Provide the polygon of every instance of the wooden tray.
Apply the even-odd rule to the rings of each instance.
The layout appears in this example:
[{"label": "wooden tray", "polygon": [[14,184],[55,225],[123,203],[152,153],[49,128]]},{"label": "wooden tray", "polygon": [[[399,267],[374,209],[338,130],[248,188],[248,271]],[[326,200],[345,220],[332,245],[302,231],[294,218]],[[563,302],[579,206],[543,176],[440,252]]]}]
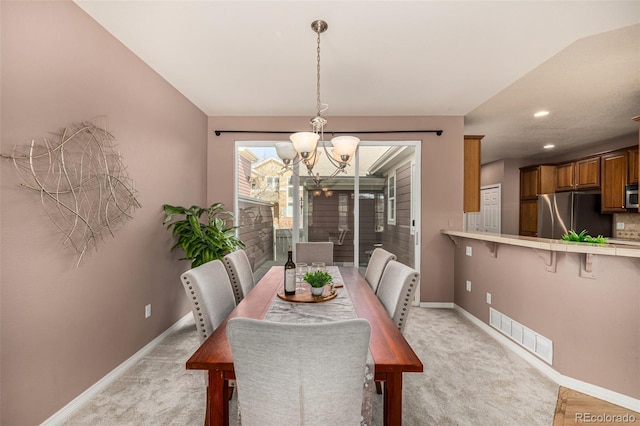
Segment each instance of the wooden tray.
[{"label": "wooden tray", "polygon": [[324,292],[321,296],[314,296],[307,290],[301,293],[297,293],[294,295],[285,295],[284,292],[280,292],[277,294],[280,299],[291,302],[302,303],[319,303],[334,299],[337,295],[337,292],[334,290],[330,292],[326,288]]}]

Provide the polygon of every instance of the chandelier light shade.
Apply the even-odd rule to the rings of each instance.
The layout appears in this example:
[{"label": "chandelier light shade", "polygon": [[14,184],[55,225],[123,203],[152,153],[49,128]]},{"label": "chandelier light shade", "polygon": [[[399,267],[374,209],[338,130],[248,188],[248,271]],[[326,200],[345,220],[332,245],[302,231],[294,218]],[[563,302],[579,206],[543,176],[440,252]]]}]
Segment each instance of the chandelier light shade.
[{"label": "chandelier light shade", "polygon": [[312,132],[298,132],[290,135],[290,140],[292,141],[293,147],[302,157],[303,159],[307,159],[316,149],[317,145],[320,135],[316,133]]},{"label": "chandelier light shade", "polygon": [[275,145],[276,152],[278,156],[282,159],[285,165],[291,164],[289,163],[297,157],[297,153],[292,143],[286,142],[277,142]]},{"label": "chandelier light shade", "polygon": [[353,136],[338,136],[331,139],[332,153],[328,152],[327,145],[324,139],[324,127],[327,123],[327,119],[322,116],[322,112],[326,111],[328,105],[322,103],[320,96],[320,34],[327,30],[328,24],[321,20],[314,20],[311,25],[312,30],[317,34],[317,80],[316,116],[310,120],[312,131],[297,132],[289,136],[292,143],[282,142],[276,143],[276,153],[284,163],[286,167],[290,167],[295,161],[303,163],[307,169],[308,175],[312,177],[317,187],[320,187],[323,177],[313,170],[320,156],[320,148],[324,151],[328,160],[335,168],[334,173],[324,178],[330,178],[341,172],[346,173],[346,168],[353,158],[358,147],[360,140]]},{"label": "chandelier light shade", "polygon": [[333,146],[333,152],[339,156],[344,162],[348,162],[354,154],[357,148],[360,141],[357,137],[349,136],[338,136],[331,139],[331,142]]}]

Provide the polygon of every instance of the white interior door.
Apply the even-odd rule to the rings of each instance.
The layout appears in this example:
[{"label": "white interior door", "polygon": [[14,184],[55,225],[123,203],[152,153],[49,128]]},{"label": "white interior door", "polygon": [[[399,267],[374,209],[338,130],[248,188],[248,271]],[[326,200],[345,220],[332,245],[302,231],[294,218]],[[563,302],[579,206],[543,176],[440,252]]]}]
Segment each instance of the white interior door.
[{"label": "white interior door", "polygon": [[496,184],[487,186],[481,188],[481,201],[480,212],[472,213],[466,213],[466,229],[469,231],[496,233],[501,233],[501,184]]}]

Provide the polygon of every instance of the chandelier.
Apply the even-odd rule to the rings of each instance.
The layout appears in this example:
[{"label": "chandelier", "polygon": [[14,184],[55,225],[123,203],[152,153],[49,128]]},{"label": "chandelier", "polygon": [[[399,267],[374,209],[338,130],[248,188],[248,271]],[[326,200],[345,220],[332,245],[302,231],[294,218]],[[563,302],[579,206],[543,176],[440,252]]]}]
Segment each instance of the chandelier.
[{"label": "chandelier", "polygon": [[338,136],[331,139],[331,153],[324,138],[324,127],[328,122],[321,114],[328,109],[328,104],[322,104],[320,94],[320,34],[326,31],[328,26],[324,20],[314,20],[311,25],[312,30],[317,34],[317,69],[316,75],[317,79],[316,90],[316,116],[310,120],[312,131],[308,132],[298,132],[290,135],[291,142],[279,142],[275,144],[276,152],[287,168],[294,164],[301,163],[306,167],[308,174],[319,188],[322,179],[319,173],[313,171],[323,151],[329,161],[335,169],[328,178],[334,177],[339,173],[346,173],[346,167],[351,162],[360,141],[357,137],[349,136]]}]

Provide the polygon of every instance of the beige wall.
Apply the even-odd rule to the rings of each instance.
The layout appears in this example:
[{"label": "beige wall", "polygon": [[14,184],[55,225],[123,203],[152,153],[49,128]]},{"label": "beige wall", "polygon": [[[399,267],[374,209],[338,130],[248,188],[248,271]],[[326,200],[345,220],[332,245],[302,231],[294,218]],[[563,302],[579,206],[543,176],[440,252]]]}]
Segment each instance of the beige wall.
[{"label": "beige wall", "polygon": [[[486,323],[489,319],[489,306],[486,302],[486,291],[492,294],[492,307],[553,341],[553,368],[564,375],[636,398],[640,398],[640,305],[640,259],[605,256],[595,256],[595,271],[597,279],[580,278],[580,253],[557,253],[557,273],[547,272],[542,261],[531,248],[498,245],[496,258],[490,257],[488,250],[481,241],[462,239],[459,247],[455,249],[455,303]],[[465,246],[472,246],[472,257],[465,255]],[[466,280],[472,281],[472,292],[466,292]]]},{"label": "beige wall", "polygon": [[[439,233],[441,228],[462,228],[463,135],[463,117],[439,116],[435,117],[328,117],[329,123],[326,131],[389,130],[418,130],[441,129],[445,132],[439,137],[432,133],[386,134],[361,135],[363,140],[422,140],[421,212],[422,228],[421,279],[421,302],[453,302],[453,268],[452,247],[447,238]],[[287,139],[288,135],[227,133],[215,137],[214,129],[236,130],[291,131],[309,128],[308,117],[209,117],[208,185],[207,198],[209,202],[220,201],[229,206],[233,205],[233,181],[229,179],[233,172],[234,141]]]},{"label": "beige wall", "polygon": [[[198,204],[206,202],[206,116],[70,1],[20,2],[0,1],[2,69],[1,152],[8,153],[14,144],[28,144],[75,122],[105,115],[137,189],[141,206],[115,238],[108,238],[75,269],[75,252],[61,245],[62,238],[42,211],[38,195],[18,187],[19,181],[10,162],[2,159],[0,189],[1,211],[1,400],[3,425],[32,425],[42,422],[80,394],[190,311],[178,275],[188,266],[168,251],[173,241],[162,225],[161,204]],[[152,317],[144,320],[144,305],[152,303]]]}]

